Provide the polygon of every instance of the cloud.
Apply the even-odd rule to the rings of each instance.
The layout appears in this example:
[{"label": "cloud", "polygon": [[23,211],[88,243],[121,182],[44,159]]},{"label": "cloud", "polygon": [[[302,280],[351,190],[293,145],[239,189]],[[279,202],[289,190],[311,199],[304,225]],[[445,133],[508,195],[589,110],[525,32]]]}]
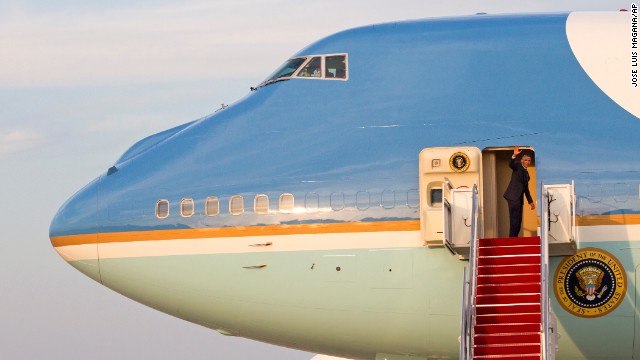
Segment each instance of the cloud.
[{"label": "cloud", "polygon": [[5,158],[17,153],[23,152],[38,146],[44,143],[44,137],[37,133],[19,130],[12,130],[5,134],[0,133],[0,159]]}]

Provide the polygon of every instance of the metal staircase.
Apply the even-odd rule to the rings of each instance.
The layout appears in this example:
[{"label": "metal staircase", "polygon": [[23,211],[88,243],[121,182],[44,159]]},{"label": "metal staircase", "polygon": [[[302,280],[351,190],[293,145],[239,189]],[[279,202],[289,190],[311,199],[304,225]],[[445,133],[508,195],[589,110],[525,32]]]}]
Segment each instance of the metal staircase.
[{"label": "metal staircase", "polygon": [[547,211],[543,200],[541,237],[478,239],[477,233],[478,205],[476,187],[473,191],[472,226],[469,259],[470,263],[469,272],[465,269],[464,281],[460,356],[460,360],[485,359],[520,360],[555,359],[555,325],[550,325],[550,312],[548,298],[548,233],[544,224],[548,223]]},{"label": "metal staircase", "polygon": [[475,321],[473,335],[473,359],[495,358],[508,359],[516,357],[523,360],[541,359],[541,268],[540,237],[522,238],[480,239],[478,245],[477,280],[475,304]]}]

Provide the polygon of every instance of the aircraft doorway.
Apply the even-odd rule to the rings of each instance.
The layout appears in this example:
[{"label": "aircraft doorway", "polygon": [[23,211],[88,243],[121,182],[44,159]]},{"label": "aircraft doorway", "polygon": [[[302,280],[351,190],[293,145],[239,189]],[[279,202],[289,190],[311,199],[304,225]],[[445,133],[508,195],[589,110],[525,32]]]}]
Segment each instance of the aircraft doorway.
[{"label": "aircraft doorway", "polygon": [[[511,179],[512,171],[508,164],[513,154],[513,147],[494,147],[481,150],[475,147],[442,147],[440,148],[424,148],[420,154],[420,170],[421,226],[424,241],[428,246],[443,245],[445,241],[454,248],[468,248],[469,238],[468,230],[471,211],[470,190],[475,184],[478,188],[479,210],[479,236],[486,238],[509,237],[509,214],[507,201],[502,197]],[[523,221],[520,236],[536,236],[538,227],[537,211],[532,211],[526,204],[523,210]],[[533,200],[537,199],[535,151],[527,146],[519,148],[524,152],[520,156],[527,154],[533,159],[528,171],[530,176],[529,189]]]},{"label": "aircraft doorway", "polygon": [[[484,237],[488,238],[509,237],[509,214],[507,201],[502,197],[510,181],[512,171],[508,164],[513,154],[513,146],[500,148],[486,148],[482,151],[483,165],[484,221]],[[523,221],[520,236],[537,236],[538,220],[536,211],[530,210],[525,200],[525,205],[523,211]],[[530,155],[533,161],[527,170],[530,176],[529,189],[535,203],[537,196],[536,165],[535,152],[531,147],[519,147],[523,152],[518,159],[524,154]]]}]

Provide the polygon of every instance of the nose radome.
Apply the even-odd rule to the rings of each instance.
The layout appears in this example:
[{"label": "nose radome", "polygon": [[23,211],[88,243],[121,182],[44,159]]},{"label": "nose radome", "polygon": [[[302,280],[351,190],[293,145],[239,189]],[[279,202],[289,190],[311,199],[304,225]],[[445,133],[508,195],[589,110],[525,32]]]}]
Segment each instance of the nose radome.
[{"label": "nose radome", "polygon": [[63,204],[54,217],[51,223],[49,233],[51,244],[62,258],[75,268],[96,281],[100,282],[100,277],[97,244],[97,210],[99,177],[79,191]]}]

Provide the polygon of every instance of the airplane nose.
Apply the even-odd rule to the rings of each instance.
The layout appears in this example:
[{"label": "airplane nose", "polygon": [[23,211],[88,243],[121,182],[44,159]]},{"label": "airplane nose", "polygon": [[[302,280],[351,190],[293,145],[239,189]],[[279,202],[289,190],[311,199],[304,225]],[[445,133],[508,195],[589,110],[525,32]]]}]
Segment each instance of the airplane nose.
[{"label": "airplane nose", "polygon": [[98,199],[98,189],[100,178],[98,178],[79,191],[63,204],[54,217],[50,226],[49,234],[51,242],[54,248],[62,258],[75,268],[96,281],[101,282],[99,268],[97,238],[98,213],[97,209]]}]

